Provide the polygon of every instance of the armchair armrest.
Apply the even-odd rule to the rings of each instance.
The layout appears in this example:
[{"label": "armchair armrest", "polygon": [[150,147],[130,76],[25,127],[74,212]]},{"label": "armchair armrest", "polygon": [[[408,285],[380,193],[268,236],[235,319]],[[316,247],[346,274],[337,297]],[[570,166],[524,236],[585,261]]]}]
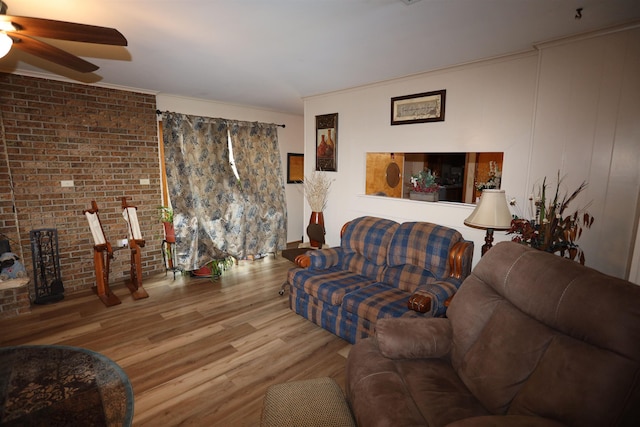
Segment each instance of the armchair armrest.
[{"label": "armchair armrest", "polygon": [[452,328],[449,320],[444,318],[384,318],[377,321],[375,329],[375,335],[381,354],[388,358],[397,359],[436,358],[448,355],[451,349],[452,341]]}]

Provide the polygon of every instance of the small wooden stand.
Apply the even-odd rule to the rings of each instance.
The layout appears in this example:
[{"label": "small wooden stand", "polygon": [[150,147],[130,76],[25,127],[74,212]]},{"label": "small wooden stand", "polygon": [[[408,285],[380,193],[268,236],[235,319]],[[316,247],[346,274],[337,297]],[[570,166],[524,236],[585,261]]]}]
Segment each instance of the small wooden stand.
[{"label": "small wooden stand", "polygon": [[129,231],[129,246],[131,254],[130,281],[126,284],[135,300],[146,298],[149,296],[145,289],[142,286],[141,248],[145,246],[145,241],[141,235],[137,217],[137,207],[128,205],[126,201],[126,197],[122,197],[123,216],[127,222]]},{"label": "small wooden stand", "polygon": [[92,201],[92,208],[82,212],[87,217],[94,240],[94,265],[96,276],[96,286],[93,288],[102,302],[108,307],[122,303],[120,299],[109,289],[109,271],[110,261],[113,257],[113,251],[111,245],[105,238],[104,233],[98,214],[99,209],[95,201]]},{"label": "small wooden stand", "polygon": [[[94,265],[96,276],[96,285],[94,289],[100,299],[107,307],[120,304],[120,299],[109,289],[109,282],[110,262],[114,255],[114,250],[106,238],[98,214],[99,209],[95,201],[92,201],[92,208],[82,212],[87,218],[94,240]],[[145,243],[141,236],[137,218],[136,207],[127,205],[125,196],[122,200],[123,216],[128,225],[129,235],[128,244],[131,254],[131,260],[130,281],[126,284],[135,301],[150,296],[142,286],[142,273],[140,249]]]}]

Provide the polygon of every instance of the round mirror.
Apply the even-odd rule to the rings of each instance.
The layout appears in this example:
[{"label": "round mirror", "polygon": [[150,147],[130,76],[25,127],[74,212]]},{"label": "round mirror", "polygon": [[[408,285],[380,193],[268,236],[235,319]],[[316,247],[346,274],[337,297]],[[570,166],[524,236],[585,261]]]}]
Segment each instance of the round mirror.
[{"label": "round mirror", "polygon": [[386,179],[387,183],[391,188],[395,188],[399,184],[400,180],[400,168],[394,161],[388,164],[386,171]]}]

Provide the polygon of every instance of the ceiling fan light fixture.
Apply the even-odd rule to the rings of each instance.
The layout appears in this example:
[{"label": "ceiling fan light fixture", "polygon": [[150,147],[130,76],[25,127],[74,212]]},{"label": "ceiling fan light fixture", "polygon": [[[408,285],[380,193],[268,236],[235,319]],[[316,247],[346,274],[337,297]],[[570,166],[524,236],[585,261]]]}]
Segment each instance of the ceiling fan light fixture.
[{"label": "ceiling fan light fixture", "polygon": [[16,31],[17,29],[14,24],[10,21],[4,20],[0,20],[0,31],[6,32],[9,31]]},{"label": "ceiling fan light fixture", "polygon": [[13,41],[6,33],[2,32],[0,32],[0,58],[4,57],[10,50],[12,46],[13,42]]}]

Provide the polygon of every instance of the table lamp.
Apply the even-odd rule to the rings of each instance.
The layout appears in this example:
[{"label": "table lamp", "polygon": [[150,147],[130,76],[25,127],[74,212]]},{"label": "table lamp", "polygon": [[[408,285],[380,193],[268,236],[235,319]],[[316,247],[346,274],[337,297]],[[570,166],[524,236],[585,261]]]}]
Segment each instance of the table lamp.
[{"label": "table lamp", "polygon": [[464,224],[471,227],[488,230],[485,237],[485,245],[482,246],[481,254],[484,255],[492,246],[494,229],[505,230],[511,227],[512,216],[509,209],[506,199],[505,191],[494,189],[484,189],[475,209],[469,217],[464,220]]}]

